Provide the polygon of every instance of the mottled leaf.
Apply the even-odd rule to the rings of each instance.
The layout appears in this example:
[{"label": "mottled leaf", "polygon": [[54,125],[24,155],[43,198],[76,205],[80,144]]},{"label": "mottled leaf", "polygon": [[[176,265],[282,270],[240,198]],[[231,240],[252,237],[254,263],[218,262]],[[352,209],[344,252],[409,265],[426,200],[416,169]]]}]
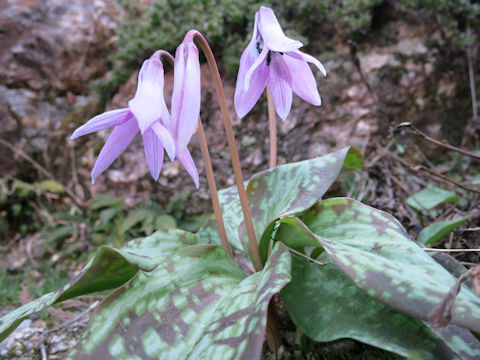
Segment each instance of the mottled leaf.
[{"label": "mottled leaf", "polygon": [[105,246],[100,248],[86,266],[67,284],[63,288],[45,295],[12,311],[0,318],[0,342],[7,337],[25,318],[34,313],[40,311],[53,304],[78,296],[98,291],[113,289],[119,287],[135,275],[138,270],[149,271],[153,270],[164,257],[179,248],[198,243],[198,239],[192,234],[179,230],[163,230],[155,233],[149,237],[130,241],[123,249],[117,249]]},{"label": "mottled leaf", "polygon": [[452,326],[448,328],[448,333],[436,332],[419,320],[403,314],[381,303],[369,296],[354,284],[326,253],[319,258],[321,265],[299,256],[292,255],[292,281],[280,292],[287,310],[296,326],[307,336],[317,341],[324,342],[345,338],[351,338],[395,353],[407,357],[415,353],[419,354],[423,360],[449,359],[459,356],[464,359],[475,359],[480,352],[480,342],[467,330]]},{"label": "mottled leaf", "polygon": [[449,191],[436,187],[430,187],[420,191],[406,200],[406,204],[410,206],[418,211],[429,210],[440,204],[445,202],[454,203],[458,202],[459,198],[454,192]]},{"label": "mottled leaf", "polygon": [[[317,158],[283,165],[255,174],[247,183],[246,189],[252,214],[256,234],[258,241],[270,222],[278,217],[297,213],[307,209],[320,199],[336,179],[343,167],[347,170],[362,169],[364,165],[358,149],[351,147]],[[250,253],[250,249],[243,219],[243,215],[236,187],[220,190],[219,194],[228,238],[232,246]],[[206,233],[211,241],[211,229],[204,228],[198,235],[202,238]]]},{"label": "mottled leaf", "polygon": [[[335,198],[323,201],[317,204],[304,216],[303,221],[314,234],[324,248],[334,260],[354,282],[371,296],[395,309],[417,318],[425,320],[432,309],[441,302],[457,279],[436,262],[415,243],[411,241],[400,223],[389,214],[362,204],[352,199],[342,198]],[[454,304],[452,324],[480,332],[480,299],[466,286],[462,284],[462,290],[458,295]]]},{"label": "mottled leaf", "polygon": [[99,307],[82,340],[69,356],[75,359],[132,359],[259,359],[265,336],[266,316],[269,299],[290,281],[290,255],[284,244],[280,244],[274,250],[263,270],[248,277],[227,257],[224,249],[214,245],[196,245],[176,251],[167,258],[153,271],[148,273],[141,271],[125,285],[107,297]]},{"label": "mottled leaf", "polygon": [[419,235],[417,240],[427,246],[431,246],[462,224],[469,218],[466,216],[446,221],[436,222],[428,226],[421,231]]},{"label": "mottled leaf", "polygon": [[285,217],[278,221],[273,221],[265,231],[259,244],[259,252],[262,263],[264,263],[267,259],[271,244],[271,239],[273,238],[277,241],[281,241],[290,248],[300,252],[304,254],[304,248],[308,246],[323,250],[317,238],[311,235],[312,234],[298,218],[292,217]]}]

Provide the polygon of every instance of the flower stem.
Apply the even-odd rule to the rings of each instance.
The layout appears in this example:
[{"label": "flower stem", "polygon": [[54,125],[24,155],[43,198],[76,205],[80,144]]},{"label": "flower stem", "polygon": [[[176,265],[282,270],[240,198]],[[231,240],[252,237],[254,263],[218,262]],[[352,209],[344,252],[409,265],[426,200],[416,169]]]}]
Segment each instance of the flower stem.
[{"label": "flower stem", "polygon": [[[219,201],[218,197],[218,193],[215,181],[210,157],[201,119],[199,117],[198,122],[198,130],[200,142],[201,153],[204,161],[205,169],[213,207],[219,234],[220,236],[221,242],[226,251],[228,256],[233,259],[233,255],[230,248],[226,233]],[[164,51],[159,51],[160,57],[165,56],[171,64],[173,67],[175,60],[172,55]]]},{"label": "flower stem", "polygon": [[270,148],[270,153],[269,168],[273,168],[277,166],[277,146],[276,123],[274,105],[272,96],[270,91],[268,85],[266,86],[267,100],[268,110],[269,126]]},{"label": "flower stem", "polygon": [[201,120],[199,117],[198,126],[198,132],[200,141],[200,145],[203,159],[205,164],[205,169],[213,207],[216,219],[218,230],[222,244],[226,251],[229,257],[233,259],[233,257],[228,241],[223,220],[221,209],[218,197],[218,193],[215,181],[207,144],[206,139]]},{"label": "flower stem", "polygon": [[197,39],[206,57],[212,75],[214,79],[217,95],[224,121],[224,125],[227,137],[235,178],[243,213],[254,265],[257,271],[262,270],[262,265],[259,254],[257,242],[250,209],[243,179],[238,152],[236,145],[232,123],[228,110],[223,87],[217,65],[213,54],[208,43],[201,33],[195,30],[190,30],[184,39],[193,38]]}]

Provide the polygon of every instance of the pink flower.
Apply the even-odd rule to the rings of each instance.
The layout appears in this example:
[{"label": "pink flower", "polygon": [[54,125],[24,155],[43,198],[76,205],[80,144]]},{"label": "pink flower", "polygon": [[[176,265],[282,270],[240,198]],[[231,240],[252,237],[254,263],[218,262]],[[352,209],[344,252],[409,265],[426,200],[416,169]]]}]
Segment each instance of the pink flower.
[{"label": "pink flower", "polygon": [[239,117],[243,117],[253,108],[268,83],[277,113],[284,121],[290,112],[292,101],[292,91],[306,101],[316,106],[322,104],[315,78],[307,62],[315,64],[325,77],[326,71],[322,64],[315,58],[298,50],[303,44],[299,41],[288,38],[283,32],[274,14],[272,9],[262,6],[255,16],[254,32],[251,40],[241,57],[234,99],[235,108]]},{"label": "pink flower", "polygon": [[124,151],[136,135],[140,132],[143,138],[145,155],[152,177],[157,181],[162,167],[165,149],[170,159],[174,159],[176,150],[174,140],[170,132],[165,125],[170,123],[170,115],[165,104],[163,93],[164,81],[164,72],[162,63],[160,59],[161,51],[157,51],[147,60],[143,64],[139,73],[136,95],[129,102],[129,107],[106,112],[94,117],[85,124],[74,131],[71,137],[73,139],[86,134],[114,127],[112,132],[102,149],[95,163],[92,173],[92,182],[94,183],[97,177],[112,164],[115,159]]},{"label": "pink flower", "polygon": [[200,71],[199,55],[197,47],[193,44],[193,39],[187,37],[177,48],[175,57],[174,74],[174,89],[173,89],[171,110],[172,114],[171,121],[167,125],[175,140],[176,146],[176,156],[190,175],[198,188],[199,184],[199,179],[196,167],[187,146],[192,136],[195,132],[199,120],[201,96]]}]

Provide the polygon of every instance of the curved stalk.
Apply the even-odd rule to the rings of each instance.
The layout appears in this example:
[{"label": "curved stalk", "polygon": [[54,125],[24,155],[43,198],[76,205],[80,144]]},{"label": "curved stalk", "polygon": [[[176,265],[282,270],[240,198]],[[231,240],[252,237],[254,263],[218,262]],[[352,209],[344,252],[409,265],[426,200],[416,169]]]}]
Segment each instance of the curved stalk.
[{"label": "curved stalk", "polygon": [[[205,135],[200,117],[198,120],[198,132],[201,151],[205,166],[205,169],[213,207],[217,225],[222,245],[225,249],[229,257],[233,259],[233,255],[230,248],[225,229],[220,204],[218,197],[218,193],[214,177],[212,166]],[[174,57],[169,53],[161,50],[160,57],[165,56],[173,67],[175,61]]]},{"label": "curved stalk", "polygon": [[270,151],[269,168],[273,168],[277,166],[277,144],[276,125],[275,112],[273,100],[271,93],[269,89],[268,85],[266,85],[267,101],[268,109],[269,129],[270,147]]},{"label": "curved stalk", "polygon": [[204,160],[206,173],[213,206],[217,224],[218,230],[222,244],[226,251],[229,257],[233,259],[233,255],[230,248],[226,233],[222,215],[220,203],[218,197],[218,193],[215,181],[211,162],[208,150],[208,147],[202,123],[199,117],[198,126],[198,131],[202,156]]},{"label": "curved stalk", "polygon": [[214,80],[218,99],[224,121],[224,125],[227,137],[235,178],[243,213],[251,250],[255,267],[257,271],[263,269],[258,250],[258,246],[252,220],[252,217],[244,184],[242,172],[231,119],[228,110],[223,87],[217,65],[214,56],[208,43],[201,33],[195,30],[191,30],[185,35],[185,40],[191,40],[196,39],[205,55],[212,75]]}]

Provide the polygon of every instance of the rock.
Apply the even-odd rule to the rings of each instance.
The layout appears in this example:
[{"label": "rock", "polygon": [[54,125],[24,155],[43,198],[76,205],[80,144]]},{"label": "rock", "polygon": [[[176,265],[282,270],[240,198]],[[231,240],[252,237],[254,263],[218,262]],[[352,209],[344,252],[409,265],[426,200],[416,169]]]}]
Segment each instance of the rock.
[{"label": "rock", "polygon": [[38,90],[71,91],[76,93],[87,92],[89,80],[98,77],[106,72],[107,57],[104,52],[114,34],[115,23],[112,19],[122,11],[115,1],[104,0],[88,1],[76,0],[72,1],[52,0],[47,1],[33,0],[26,1],[6,0],[2,5],[0,16],[0,41],[2,45],[2,51],[0,55],[0,83],[10,87]]}]

